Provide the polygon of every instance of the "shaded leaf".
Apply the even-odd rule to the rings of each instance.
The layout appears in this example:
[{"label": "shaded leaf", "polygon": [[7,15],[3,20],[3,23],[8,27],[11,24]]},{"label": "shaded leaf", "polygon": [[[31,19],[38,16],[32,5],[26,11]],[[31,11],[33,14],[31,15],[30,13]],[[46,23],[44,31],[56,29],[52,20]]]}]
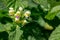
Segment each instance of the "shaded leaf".
[{"label": "shaded leaf", "polygon": [[34,37],[30,36],[28,36],[28,40],[36,40]]},{"label": "shaded leaf", "polygon": [[50,3],[51,8],[55,6],[60,5],[60,0],[48,0],[49,5]]},{"label": "shaded leaf", "polygon": [[41,5],[41,7],[44,11],[48,11],[50,7],[50,5],[49,5],[47,0],[33,0],[34,2]]}]

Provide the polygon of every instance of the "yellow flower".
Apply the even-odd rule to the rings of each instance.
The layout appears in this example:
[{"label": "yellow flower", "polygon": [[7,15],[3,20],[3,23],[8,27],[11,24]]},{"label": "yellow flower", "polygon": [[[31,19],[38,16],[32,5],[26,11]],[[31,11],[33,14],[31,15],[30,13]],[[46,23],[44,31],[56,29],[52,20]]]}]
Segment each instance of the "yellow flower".
[{"label": "yellow flower", "polygon": [[15,15],[15,17],[18,16],[20,17],[21,16],[19,11],[17,11]]}]

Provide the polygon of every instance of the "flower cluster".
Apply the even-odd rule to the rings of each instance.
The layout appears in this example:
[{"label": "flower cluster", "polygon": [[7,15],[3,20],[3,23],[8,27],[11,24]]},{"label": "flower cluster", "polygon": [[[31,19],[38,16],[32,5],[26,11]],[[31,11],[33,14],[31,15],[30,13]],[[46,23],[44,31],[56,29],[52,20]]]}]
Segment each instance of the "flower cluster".
[{"label": "flower cluster", "polygon": [[22,7],[19,7],[18,11],[16,13],[15,10],[13,8],[9,8],[9,15],[13,20],[15,23],[24,25],[29,22],[26,20],[29,19],[31,12],[28,10],[24,12]]}]

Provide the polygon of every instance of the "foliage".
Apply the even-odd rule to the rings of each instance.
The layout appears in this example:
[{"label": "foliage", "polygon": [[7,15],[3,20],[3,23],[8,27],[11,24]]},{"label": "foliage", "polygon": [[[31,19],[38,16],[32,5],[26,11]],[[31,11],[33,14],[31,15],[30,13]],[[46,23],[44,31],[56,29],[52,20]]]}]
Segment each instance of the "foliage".
[{"label": "foliage", "polygon": [[[60,40],[59,37],[60,39],[59,35],[60,36],[59,32],[60,28],[60,0],[0,0],[0,40]],[[26,19],[25,16],[18,15],[21,17],[21,21],[23,18],[28,21],[29,22],[24,25],[21,24],[23,21],[20,23],[19,24],[15,23],[14,18],[16,17],[14,15],[12,16],[9,15],[9,8],[13,9],[12,8],[14,9],[14,13],[16,13],[18,11],[20,11],[17,13],[21,12],[21,14],[25,15],[24,14],[28,9],[31,13],[30,17],[26,17],[28,18]],[[20,8],[18,7],[22,7],[24,9],[22,11],[17,10]],[[28,15],[27,13],[26,15]]]},{"label": "foliage", "polygon": [[50,40],[60,40],[60,36],[59,38],[60,34],[60,30],[59,32],[60,28],[60,24],[52,33],[49,39]]}]

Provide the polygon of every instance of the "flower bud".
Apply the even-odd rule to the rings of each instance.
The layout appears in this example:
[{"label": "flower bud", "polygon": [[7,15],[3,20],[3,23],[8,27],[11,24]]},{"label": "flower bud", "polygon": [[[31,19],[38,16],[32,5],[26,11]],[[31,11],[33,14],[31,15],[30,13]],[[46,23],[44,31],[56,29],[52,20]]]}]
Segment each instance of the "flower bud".
[{"label": "flower bud", "polygon": [[27,20],[23,20],[22,23],[22,25],[25,25],[27,22]]},{"label": "flower bud", "polygon": [[24,15],[26,18],[30,16],[31,12],[30,11],[26,11],[24,14]]},{"label": "flower bud", "polygon": [[45,24],[44,28],[48,30],[53,30],[53,27],[46,23]]},{"label": "flower bud", "polygon": [[19,10],[22,11],[24,9],[21,7],[19,7]]}]

